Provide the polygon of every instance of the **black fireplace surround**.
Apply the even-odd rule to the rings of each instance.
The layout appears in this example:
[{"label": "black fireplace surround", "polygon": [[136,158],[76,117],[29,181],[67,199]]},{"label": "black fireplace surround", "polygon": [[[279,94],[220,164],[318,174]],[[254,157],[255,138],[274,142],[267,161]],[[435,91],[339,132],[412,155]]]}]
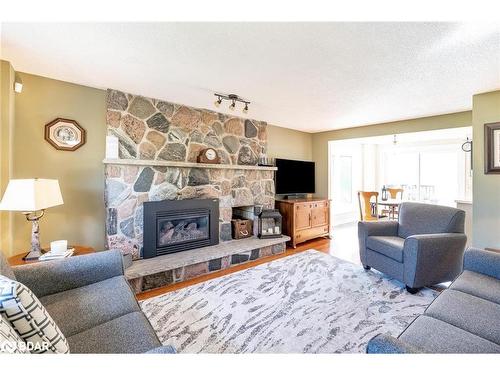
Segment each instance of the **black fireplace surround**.
[{"label": "black fireplace surround", "polygon": [[143,258],[150,258],[161,255],[219,244],[219,199],[190,199],[188,200],[169,200],[144,202],[144,217]]}]

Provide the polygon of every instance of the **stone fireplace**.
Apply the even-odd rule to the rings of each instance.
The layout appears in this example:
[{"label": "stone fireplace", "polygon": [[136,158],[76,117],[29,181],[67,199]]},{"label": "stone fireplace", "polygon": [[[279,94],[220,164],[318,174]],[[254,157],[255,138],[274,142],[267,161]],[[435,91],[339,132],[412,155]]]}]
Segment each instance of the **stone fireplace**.
[{"label": "stone fireplace", "polygon": [[[167,276],[168,281],[173,282],[193,276],[192,266],[208,271],[232,265],[232,258],[240,248],[254,253],[253,258],[283,250],[286,240],[271,242],[247,242],[246,248],[242,243],[251,239],[239,240],[238,244],[231,245],[231,222],[234,207],[255,207],[263,209],[274,208],[274,168],[257,166],[258,157],[267,155],[267,126],[265,122],[241,118],[167,102],[133,95],[109,89],[107,95],[107,133],[118,138],[119,146],[119,159],[104,159],[105,170],[106,242],[108,248],[118,248],[125,254],[132,254],[135,266],[141,265],[140,272],[130,271],[130,279],[141,278],[140,286],[136,286],[136,290],[143,290],[159,285],[146,267],[159,271],[153,265],[143,266],[150,256],[144,245],[150,238],[144,223],[145,208],[150,206],[150,202],[161,202],[189,200],[216,200],[218,204],[218,229],[219,245],[200,244],[209,248],[221,246],[222,253],[232,256],[229,261],[224,261],[222,256],[215,260],[218,251],[214,250],[209,259],[203,256],[195,256],[195,250],[185,252],[191,257],[188,263],[179,263],[180,253],[163,252],[161,257],[168,257],[170,264],[182,264],[182,277]],[[165,249],[173,239],[172,224],[177,230],[176,239],[196,228],[196,236],[204,238],[205,219],[199,218],[188,222],[167,220],[155,225],[163,225],[163,243],[157,247]],[[221,165],[200,164],[196,162],[199,151],[209,147],[216,149],[221,159]],[[275,251],[267,250],[260,252],[260,248],[275,246]],[[176,251],[175,247],[184,241],[180,240],[170,248]],[[250,256],[236,258],[250,260]],[[189,272],[184,271],[184,267],[191,267]],[[196,262],[207,264],[200,267]]]}]

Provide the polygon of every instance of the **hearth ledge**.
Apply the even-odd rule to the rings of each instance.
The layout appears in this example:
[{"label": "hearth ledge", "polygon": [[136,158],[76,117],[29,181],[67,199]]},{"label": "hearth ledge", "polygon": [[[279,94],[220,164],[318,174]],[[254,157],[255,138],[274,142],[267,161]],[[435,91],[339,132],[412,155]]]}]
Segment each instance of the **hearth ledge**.
[{"label": "hearth ledge", "polygon": [[249,251],[290,241],[290,237],[284,236],[280,238],[260,239],[254,237],[246,239],[223,242],[216,245],[175,253],[159,256],[152,258],[133,261],[132,265],[125,270],[125,277],[130,280],[190,265],[204,262],[230,255],[243,253]]},{"label": "hearth ledge", "polygon": [[173,161],[158,160],[136,159],[104,159],[102,164],[119,165],[153,166],[175,167],[180,168],[194,168],[217,169],[242,170],[276,171],[278,169],[276,167],[272,167],[248,165],[217,164],[212,164],[196,163]]}]

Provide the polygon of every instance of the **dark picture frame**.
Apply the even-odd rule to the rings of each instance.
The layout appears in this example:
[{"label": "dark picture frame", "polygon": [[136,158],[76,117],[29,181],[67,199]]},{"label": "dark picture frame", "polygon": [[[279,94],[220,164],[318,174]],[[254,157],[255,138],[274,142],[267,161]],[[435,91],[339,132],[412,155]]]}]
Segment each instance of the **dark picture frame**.
[{"label": "dark picture frame", "polygon": [[484,125],[485,141],[485,174],[500,174],[500,121],[495,123],[487,123]]},{"label": "dark picture frame", "polygon": [[75,120],[62,118],[57,118],[45,125],[44,139],[58,150],[67,151],[74,151],[83,146],[86,142],[86,131]]}]

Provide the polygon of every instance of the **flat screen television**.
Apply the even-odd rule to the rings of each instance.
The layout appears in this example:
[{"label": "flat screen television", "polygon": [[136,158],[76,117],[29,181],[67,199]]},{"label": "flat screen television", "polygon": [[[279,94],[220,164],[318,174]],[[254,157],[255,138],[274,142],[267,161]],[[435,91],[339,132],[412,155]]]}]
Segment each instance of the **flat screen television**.
[{"label": "flat screen television", "polygon": [[275,164],[277,168],[276,175],[276,194],[284,195],[285,194],[300,194],[315,193],[315,163],[310,161],[304,161],[281,159],[276,159]]}]

